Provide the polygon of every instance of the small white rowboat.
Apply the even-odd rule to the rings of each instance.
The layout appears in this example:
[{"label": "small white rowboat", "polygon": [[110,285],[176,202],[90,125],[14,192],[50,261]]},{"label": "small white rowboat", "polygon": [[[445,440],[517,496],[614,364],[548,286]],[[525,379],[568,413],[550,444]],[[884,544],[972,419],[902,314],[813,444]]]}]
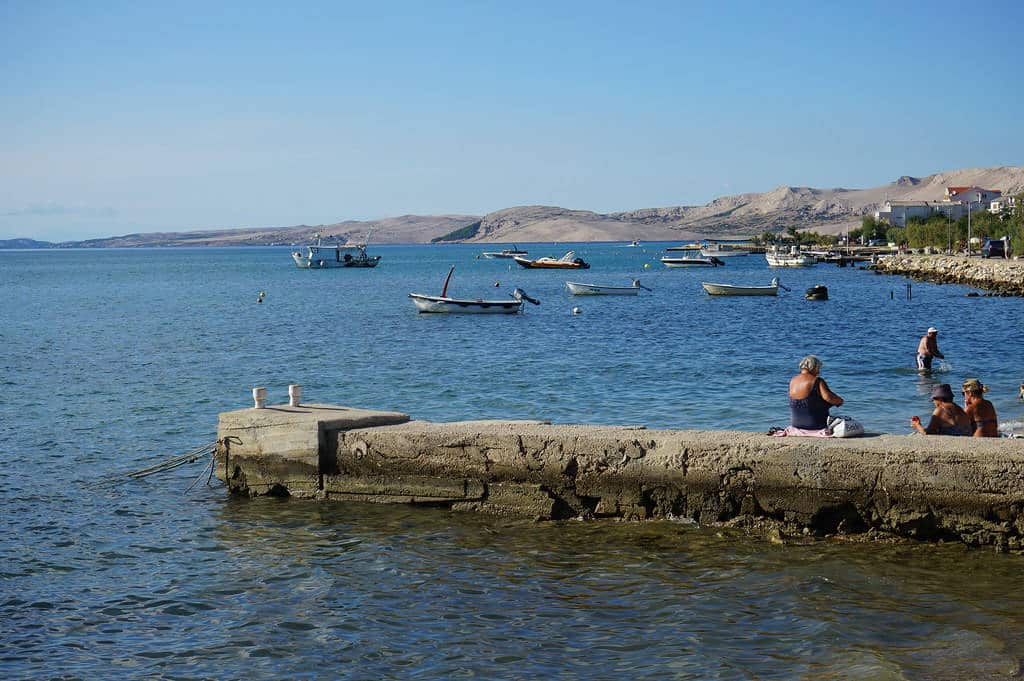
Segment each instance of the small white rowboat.
[{"label": "small white rowboat", "polygon": [[733,285],[702,282],[702,286],[709,295],[718,296],[776,296],[780,285],[777,279],[773,279],[771,284],[767,286],[737,286]]},{"label": "small white rowboat", "polygon": [[566,282],[566,286],[572,295],[605,295],[634,296],[638,295],[640,289],[652,290],[641,285],[638,280],[635,279],[632,286],[614,286],[598,285],[575,282]]}]

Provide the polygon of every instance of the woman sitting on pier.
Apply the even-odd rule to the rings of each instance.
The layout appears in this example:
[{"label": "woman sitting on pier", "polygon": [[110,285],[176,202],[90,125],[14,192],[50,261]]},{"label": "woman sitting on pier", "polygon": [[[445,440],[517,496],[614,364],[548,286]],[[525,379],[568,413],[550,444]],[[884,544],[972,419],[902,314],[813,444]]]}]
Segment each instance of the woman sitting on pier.
[{"label": "woman sitting on pier", "polygon": [[965,410],[972,423],[973,437],[999,437],[997,416],[993,404],[983,397],[983,393],[988,391],[988,387],[983,384],[977,379],[967,379],[963,384],[963,392],[965,400]]},{"label": "woman sitting on pier", "polygon": [[971,419],[966,412],[953,401],[953,393],[949,384],[940,384],[933,388],[931,397],[935,407],[927,427],[922,426],[919,417],[915,416],[911,418],[911,427],[919,433],[926,435],[970,436],[973,431]]},{"label": "woman sitting on pier", "polygon": [[819,376],[822,365],[821,359],[813,355],[808,355],[799,362],[800,373],[791,379],[789,387],[789,400],[791,415],[791,427],[807,431],[827,429],[829,410],[833,406],[843,405],[843,399],[831,391],[824,379]]}]

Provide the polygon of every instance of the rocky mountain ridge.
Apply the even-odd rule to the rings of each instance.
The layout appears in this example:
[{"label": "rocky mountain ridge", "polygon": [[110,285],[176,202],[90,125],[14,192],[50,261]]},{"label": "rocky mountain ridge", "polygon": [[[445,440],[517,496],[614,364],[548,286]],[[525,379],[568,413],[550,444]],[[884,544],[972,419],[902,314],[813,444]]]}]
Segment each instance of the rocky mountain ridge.
[{"label": "rocky mountain ridge", "polygon": [[369,241],[373,243],[426,243],[433,240],[501,243],[615,241],[667,241],[711,237],[748,237],[768,231],[781,232],[790,227],[827,233],[841,233],[859,225],[862,217],[877,210],[886,199],[942,201],[947,186],[980,186],[1013,195],[1024,191],[1024,167],[1001,166],[955,170],[922,177],[903,176],[888,184],[867,189],[780,186],[770,191],[718,197],[704,205],[649,208],[605,214],[553,206],[523,206],[506,208],[484,215],[401,216],[369,221],[346,221],[325,225],[264,228],[242,228],[169,233],[137,234],[56,245],[62,247],[280,245],[306,244],[320,234],[327,241]]}]

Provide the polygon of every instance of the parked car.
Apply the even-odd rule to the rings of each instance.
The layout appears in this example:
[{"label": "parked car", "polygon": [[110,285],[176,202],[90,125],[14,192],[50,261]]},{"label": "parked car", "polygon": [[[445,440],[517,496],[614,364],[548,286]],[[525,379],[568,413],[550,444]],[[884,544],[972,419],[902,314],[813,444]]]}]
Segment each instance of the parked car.
[{"label": "parked car", "polygon": [[1005,242],[1001,240],[991,239],[986,238],[981,248],[981,256],[984,258],[988,258],[995,257],[1002,258],[1006,257],[1005,248]]}]

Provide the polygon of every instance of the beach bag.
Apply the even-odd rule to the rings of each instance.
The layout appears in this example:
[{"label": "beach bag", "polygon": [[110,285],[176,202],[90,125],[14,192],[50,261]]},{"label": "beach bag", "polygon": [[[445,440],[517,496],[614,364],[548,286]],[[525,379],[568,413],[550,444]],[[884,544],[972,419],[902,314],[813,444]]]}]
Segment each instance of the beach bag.
[{"label": "beach bag", "polygon": [[845,438],[858,437],[863,435],[865,431],[863,425],[852,417],[840,415],[828,416],[827,425],[832,431],[832,436],[838,438]]}]

